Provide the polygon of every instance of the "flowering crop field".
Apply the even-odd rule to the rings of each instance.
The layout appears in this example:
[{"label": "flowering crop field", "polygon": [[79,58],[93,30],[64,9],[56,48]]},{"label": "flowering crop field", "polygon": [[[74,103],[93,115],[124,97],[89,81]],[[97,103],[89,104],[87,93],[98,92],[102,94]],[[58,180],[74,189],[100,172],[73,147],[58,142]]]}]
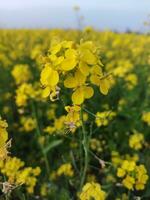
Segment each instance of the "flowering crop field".
[{"label": "flowering crop field", "polygon": [[115,33],[110,31],[100,32],[88,27],[81,31],[69,30],[0,30],[0,200],[118,200],[150,200],[150,195],[150,69],[150,36],[145,34],[127,33]]}]

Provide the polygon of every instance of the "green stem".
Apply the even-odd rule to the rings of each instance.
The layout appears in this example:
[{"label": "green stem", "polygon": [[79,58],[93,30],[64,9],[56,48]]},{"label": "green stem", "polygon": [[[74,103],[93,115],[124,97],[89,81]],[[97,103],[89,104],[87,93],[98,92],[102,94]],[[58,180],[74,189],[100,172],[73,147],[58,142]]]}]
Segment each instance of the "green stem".
[{"label": "green stem", "polygon": [[24,193],[23,195],[23,200],[26,200]]},{"label": "green stem", "polygon": [[6,194],[5,197],[6,200],[9,200],[8,194]]},{"label": "green stem", "polygon": [[[42,136],[41,133],[38,121],[38,118],[36,110],[34,103],[33,101],[32,104],[33,115],[36,121],[36,133],[38,138]],[[48,177],[49,175],[50,169],[48,159],[47,154],[44,150],[44,148],[42,144],[40,143],[39,143],[41,151],[43,155],[46,169]]]},{"label": "green stem", "polygon": [[128,196],[129,200],[130,200],[131,195],[131,191],[129,189],[128,192]]},{"label": "green stem", "polygon": [[82,142],[84,153],[84,165],[82,174],[81,179],[80,186],[80,190],[81,190],[85,181],[86,177],[86,175],[88,167],[88,159],[89,161],[88,154],[88,148],[89,144],[87,143],[89,143],[86,130],[85,129],[83,117],[83,110],[81,107],[81,111],[80,115],[82,130],[83,138]]}]

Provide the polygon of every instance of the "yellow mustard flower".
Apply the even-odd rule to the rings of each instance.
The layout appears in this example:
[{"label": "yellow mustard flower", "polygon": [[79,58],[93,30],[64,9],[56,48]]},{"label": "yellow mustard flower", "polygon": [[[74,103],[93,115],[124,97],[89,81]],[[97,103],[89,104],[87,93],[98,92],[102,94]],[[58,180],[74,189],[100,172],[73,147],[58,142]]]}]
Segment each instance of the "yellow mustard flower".
[{"label": "yellow mustard flower", "polygon": [[142,133],[139,133],[135,132],[134,134],[129,137],[129,146],[134,149],[137,150],[141,149],[143,145],[144,139],[144,137]]},{"label": "yellow mustard flower", "polygon": [[69,88],[73,88],[74,90],[74,91],[72,95],[72,100],[74,104],[79,105],[83,103],[85,99],[88,99],[92,97],[94,93],[93,88],[89,86],[86,86],[85,80],[86,82],[86,78],[78,69],[75,73],[74,77],[69,75],[65,80],[64,83],[65,87]]},{"label": "yellow mustard flower", "polygon": [[103,126],[107,126],[110,120],[111,121],[116,115],[116,113],[110,110],[110,111],[97,112],[96,114],[96,118],[95,121],[98,127]]},{"label": "yellow mustard flower", "polygon": [[109,74],[104,75],[101,68],[97,65],[96,65],[92,67],[91,70],[91,74],[90,79],[91,83],[96,85],[99,86],[100,92],[105,95],[107,95],[110,88],[112,84],[112,76]]},{"label": "yellow mustard flower", "polygon": [[101,188],[100,184],[94,182],[90,182],[88,183],[87,183],[84,185],[80,194],[79,197],[80,200],[89,200],[93,198],[95,200],[105,200],[106,196],[106,194]]},{"label": "yellow mustard flower", "polygon": [[72,177],[74,174],[74,170],[73,172],[72,165],[69,163],[64,163],[66,164],[62,164],[57,170],[57,176],[60,176],[64,175],[70,177]]},{"label": "yellow mustard flower", "polygon": [[133,161],[124,160],[121,165],[117,170],[117,176],[122,179],[122,182],[123,186],[124,186],[130,190],[144,190],[146,184],[148,179],[147,171],[144,165],[138,165]]},{"label": "yellow mustard flower", "polygon": [[[43,60],[44,67],[41,72],[41,76],[40,80],[43,87],[44,88],[43,93],[43,97],[47,97],[49,96],[52,101],[58,99],[60,91],[61,83],[64,82],[64,86],[73,90],[72,96],[72,100],[73,104],[79,105],[83,103],[87,99],[91,98],[94,94],[94,90],[90,84],[94,84],[100,87],[100,92],[106,95],[111,85],[111,75],[104,75],[101,68],[103,66],[100,60],[99,53],[99,48],[91,41],[85,41],[85,42],[81,40],[80,44],[77,44],[71,41],[63,41],[61,42],[53,41],[49,50],[47,54]],[[90,75],[90,80],[89,78]]]},{"label": "yellow mustard flower", "polygon": [[135,183],[135,179],[132,177],[128,175],[127,175],[125,179],[123,179],[122,183],[124,186],[130,190],[134,190],[133,189]]},{"label": "yellow mustard flower", "polygon": [[6,121],[1,119],[1,116],[0,119],[0,160],[2,160],[6,158],[8,153],[8,148],[9,148],[11,144],[10,145],[10,141],[8,141],[8,134],[7,129],[8,125]]},{"label": "yellow mustard flower", "polygon": [[149,177],[148,178],[147,171],[144,165],[138,165],[140,166],[136,166],[136,181],[135,186],[136,190],[144,190],[145,186],[145,184],[146,184]]},{"label": "yellow mustard flower", "polygon": [[11,184],[16,185],[16,186],[24,184],[28,193],[32,193],[34,192],[34,188],[36,184],[37,180],[36,176],[37,177],[40,174],[41,170],[39,167],[34,168],[30,167],[24,167],[25,163],[16,157],[8,157],[8,159],[4,161],[0,161],[0,172],[8,178],[8,182]]},{"label": "yellow mustard flower", "polygon": [[29,132],[30,132],[36,128],[36,119],[35,119],[31,117],[22,117],[21,119],[21,123],[23,127],[24,131]]},{"label": "yellow mustard flower", "polygon": [[16,103],[18,107],[25,106],[27,105],[27,102],[30,97],[33,97],[34,93],[34,90],[31,84],[25,83],[22,84],[17,88],[16,93]]},{"label": "yellow mustard flower", "polygon": [[12,71],[12,75],[14,78],[17,84],[21,84],[25,82],[26,82],[31,79],[31,73],[28,65],[26,64],[18,64],[16,65],[15,65]]},{"label": "yellow mustard flower", "polygon": [[66,116],[65,120],[65,124],[71,132],[75,132],[76,129],[79,124],[80,120],[80,108],[81,110],[80,106],[74,105],[76,106],[66,106],[65,108],[68,113]]},{"label": "yellow mustard flower", "polygon": [[146,124],[150,126],[150,112],[144,112],[142,115],[142,121],[144,121],[146,123],[148,123]]},{"label": "yellow mustard flower", "polygon": [[40,79],[42,86],[43,84],[44,89],[43,93],[43,97],[48,97],[52,92],[52,94],[56,92],[56,86],[59,81],[59,75],[57,71],[53,69],[51,65],[50,64],[46,64],[41,73],[41,79]]},{"label": "yellow mustard flower", "polygon": [[137,85],[138,81],[137,75],[133,73],[129,74],[125,77],[125,79],[127,83],[127,87],[130,91],[132,89]]}]

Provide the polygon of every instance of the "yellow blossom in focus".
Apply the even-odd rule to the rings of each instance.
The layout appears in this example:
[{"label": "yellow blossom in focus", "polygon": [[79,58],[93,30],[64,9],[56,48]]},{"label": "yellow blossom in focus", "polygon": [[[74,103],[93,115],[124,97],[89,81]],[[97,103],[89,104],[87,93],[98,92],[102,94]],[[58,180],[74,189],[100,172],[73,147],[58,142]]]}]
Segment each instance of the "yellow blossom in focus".
[{"label": "yellow blossom in focus", "polygon": [[94,93],[93,89],[91,88],[93,87],[86,86],[85,81],[86,81],[86,77],[78,70],[79,71],[76,71],[74,76],[70,76],[70,75],[65,79],[64,83],[65,87],[70,88],[74,88],[74,91],[72,95],[72,100],[74,104],[79,105],[83,103],[85,99],[88,99],[92,97]]},{"label": "yellow blossom in focus", "polygon": [[55,97],[56,95],[56,86],[59,81],[59,75],[57,71],[52,68],[51,64],[46,64],[43,69],[41,73],[41,77],[40,79],[41,83],[44,88],[43,93],[43,97],[49,97],[47,96]]},{"label": "yellow blossom in focus", "polygon": [[[91,41],[85,41],[81,40],[79,45],[71,41],[61,41],[63,42],[53,41],[51,42],[51,46],[47,54],[43,59],[44,68],[41,72],[41,76],[40,80],[43,87],[43,97],[47,97],[50,96],[51,101],[58,100],[61,87],[61,83],[63,82],[65,87],[73,90],[72,97],[71,97],[73,104],[78,105],[82,104],[86,99],[90,99],[94,95],[94,91],[91,84],[95,84],[99,87],[102,94],[106,95],[112,84],[111,78],[110,74],[105,75],[103,72],[101,67],[103,66],[100,60],[99,52],[99,48]],[[60,85],[58,88],[58,84]]]},{"label": "yellow blossom in focus", "polygon": [[104,75],[101,68],[97,65],[93,66],[91,69],[91,73],[90,80],[92,84],[99,86],[100,91],[102,94],[107,95],[108,92],[112,84],[113,80],[111,75],[110,74],[106,75]]}]

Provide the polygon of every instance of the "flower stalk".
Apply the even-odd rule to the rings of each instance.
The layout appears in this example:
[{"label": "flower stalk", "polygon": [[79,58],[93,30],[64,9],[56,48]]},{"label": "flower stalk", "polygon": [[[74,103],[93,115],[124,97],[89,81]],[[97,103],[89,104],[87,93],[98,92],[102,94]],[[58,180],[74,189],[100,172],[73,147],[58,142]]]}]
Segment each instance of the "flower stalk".
[{"label": "flower stalk", "polygon": [[88,167],[89,158],[88,154],[89,144],[89,139],[87,135],[87,130],[86,132],[84,123],[83,114],[83,108],[81,108],[80,116],[81,122],[82,132],[83,140],[82,138],[82,143],[84,154],[84,163],[83,170],[81,175],[80,190],[81,190],[84,184],[86,177],[86,175]]}]

